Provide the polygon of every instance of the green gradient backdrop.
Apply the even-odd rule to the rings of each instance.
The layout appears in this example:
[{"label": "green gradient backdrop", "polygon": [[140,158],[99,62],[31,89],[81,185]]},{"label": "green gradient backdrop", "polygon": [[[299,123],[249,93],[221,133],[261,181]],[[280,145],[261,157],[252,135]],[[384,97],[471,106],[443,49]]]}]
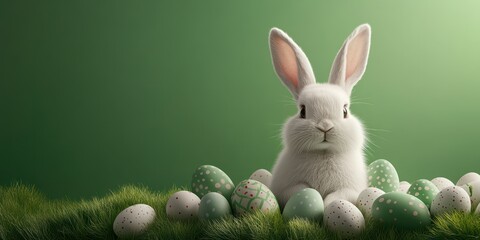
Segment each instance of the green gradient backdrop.
[{"label": "green gradient backdrop", "polygon": [[258,168],[270,169],[281,147],[279,133],[282,122],[296,110],[288,92],[280,83],[271,66],[267,37],[269,29],[274,26],[282,28],[296,40],[310,58],[318,81],[325,81],[333,58],[346,36],[358,25],[365,22],[370,23],[373,31],[370,61],[364,78],[355,89],[352,110],[369,128],[371,143],[367,154],[369,162],[378,158],[386,158],[395,165],[402,181],[445,176],[455,181],[466,172],[479,170],[479,116],[480,24],[479,1],[333,1],[268,1],[13,1],[0,3],[0,184],[5,185],[18,181],[35,185],[49,196],[77,198],[101,195],[124,184],[143,184],[157,190],[167,189],[173,185],[188,185],[193,168],[202,164],[212,164],[224,169],[236,183]]}]

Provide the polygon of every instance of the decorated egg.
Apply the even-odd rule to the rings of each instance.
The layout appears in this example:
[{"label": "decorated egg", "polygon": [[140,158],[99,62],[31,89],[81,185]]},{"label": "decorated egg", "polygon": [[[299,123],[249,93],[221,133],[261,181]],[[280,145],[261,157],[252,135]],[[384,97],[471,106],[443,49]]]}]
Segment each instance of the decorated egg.
[{"label": "decorated egg", "polygon": [[467,192],[462,188],[458,186],[451,186],[443,189],[439,192],[432,202],[430,210],[433,216],[437,216],[446,213],[457,211],[467,213],[471,212],[471,205],[470,198]]},{"label": "decorated egg", "polygon": [[410,188],[411,184],[406,181],[401,181],[399,184],[399,186],[397,190],[399,192],[407,193],[409,188]]},{"label": "decorated egg", "polygon": [[474,172],[471,172],[464,175],[458,180],[456,185],[459,186],[466,185],[464,184],[470,183],[476,181],[480,181],[480,176],[479,174]]},{"label": "decorated egg", "polygon": [[480,202],[480,181],[476,181],[469,183],[462,186],[463,189],[469,194],[471,202],[472,211],[476,209]]},{"label": "decorated egg", "polygon": [[306,188],[293,194],[287,202],[284,208],[282,215],[285,220],[289,220],[293,218],[302,218],[320,221],[323,219],[324,207],[323,199],[318,191],[314,189],[310,188]]},{"label": "decorated egg", "polygon": [[191,184],[192,192],[199,196],[201,198],[206,194],[210,192],[217,192],[221,194],[226,198],[230,198],[234,188],[234,184],[227,174],[218,168],[214,166],[208,165],[204,165],[197,168],[193,174]]},{"label": "decorated egg", "polygon": [[125,209],[119,213],[114,221],[113,225],[113,229],[116,235],[120,238],[132,238],[137,237],[143,234],[154,220],[156,215],[154,209],[148,205],[144,204],[136,204]]},{"label": "decorated egg", "polygon": [[258,181],[262,183],[269,188],[270,188],[271,184],[272,174],[268,171],[264,169],[258,169],[251,175],[249,179],[252,179]]},{"label": "decorated egg", "polygon": [[188,220],[196,218],[197,216],[200,203],[198,196],[191,192],[187,191],[180,191],[171,195],[166,205],[166,212],[168,217],[172,219],[184,220]]},{"label": "decorated egg", "polygon": [[424,202],[427,207],[430,208],[430,206],[433,200],[438,193],[439,192],[437,187],[432,183],[428,180],[424,179],[421,179],[414,181],[407,192],[407,194],[414,196]]},{"label": "decorated egg", "polygon": [[392,164],[388,160],[380,159],[373,162],[369,165],[367,169],[368,181],[368,186],[378,188],[385,192],[389,192],[396,191],[399,186],[399,180],[398,175],[395,169]]},{"label": "decorated egg", "polygon": [[399,192],[390,192],[378,197],[375,201],[372,207],[372,219],[381,224],[395,226],[399,228],[410,229],[425,227],[431,223],[430,214],[426,205],[419,199],[411,195]]},{"label": "decorated egg", "polygon": [[475,214],[480,215],[480,204],[479,204],[476,209],[475,212]]},{"label": "decorated egg", "polygon": [[437,177],[431,180],[431,182],[436,186],[439,191],[445,188],[450,186],[454,186],[454,183],[449,180],[449,179],[442,177]]},{"label": "decorated egg", "polygon": [[233,212],[236,216],[240,216],[246,213],[255,211],[259,210],[265,213],[269,213],[279,211],[279,207],[274,195],[265,185],[260,182],[250,179],[246,179],[248,180],[244,180],[237,185],[231,197],[231,204]]},{"label": "decorated egg", "polygon": [[366,215],[364,216],[370,216],[371,214],[373,202],[380,196],[384,194],[385,194],[385,192],[377,188],[369,187],[361,192],[358,197],[356,204],[360,211]]},{"label": "decorated egg", "polygon": [[231,208],[229,203],[227,199],[222,195],[216,192],[210,192],[205,195],[201,200],[198,212],[198,217],[202,220],[209,220],[222,218],[231,215]]},{"label": "decorated egg", "polygon": [[330,203],[325,209],[324,218],[324,222],[327,228],[345,237],[351,237],[359,234],[365,227],[365,221],[363,216],[359,209],[353,204],[345,200],[337,199]]}]

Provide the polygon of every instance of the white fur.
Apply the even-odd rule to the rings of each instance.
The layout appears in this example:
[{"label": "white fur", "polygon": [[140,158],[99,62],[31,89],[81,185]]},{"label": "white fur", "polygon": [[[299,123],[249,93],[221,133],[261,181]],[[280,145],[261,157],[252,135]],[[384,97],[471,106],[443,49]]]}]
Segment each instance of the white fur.
[{"label": "white fur", "polygon": [[[344,105],[350,106],[350,94],[353,87],[360,79],[364,73],[367,62],[370,43],[370,27],[366,23],[356,28],[344,43],[333,63],[328,83],[319,84],[315,82],[315,78],[307,57],[294,41],[286,34],[279,29],[273,28],[270,33],[270,45],[274,66],[278,76],[288,88],[294,97],[300,112],[300,106],[304,105],[306,110],[305,119],[299,117],[299,112],[288,119],[283,128],[283,148],[272,170],[272,180],[271,189],[276,196],[280,205],[284,206],[292,194],[299,190],[308,187],[316,189],[324,198],[325,206],[337,199],[342,199],[355,203],[359,193],[367,187],[366,170],[363,152],[365,136],[362,124],[349,110],[346,119],[343,113]],[[325,133],[319,129],[330,130]]]}]

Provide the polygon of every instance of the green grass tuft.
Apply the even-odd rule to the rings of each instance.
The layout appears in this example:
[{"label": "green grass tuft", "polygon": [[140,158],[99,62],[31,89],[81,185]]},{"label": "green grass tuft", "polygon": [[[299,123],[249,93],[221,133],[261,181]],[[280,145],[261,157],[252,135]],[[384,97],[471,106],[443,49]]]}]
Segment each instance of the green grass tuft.
[{"label": "green grass tuft", "polygon": [[[324,228],[321,223],[298,219],[284,222],[280,213],[266,215],[260,212],[239,218],[231,217],[210,222],[194,221],[187,222],[173,221],[166,218],[165,206],[169,196],[182,188],[173,187],[169,192],[154,192],[145,187],[131,186],[126,186],[101,198],[79,201],[57,200],[53,201],[46,198],[33,187],[18,184],[7,187],[0,187],[0,239],[117,239],[112,228],[114,219],[121,210],[133,204],[142,203],[148,204],[155,209],[157,217],[151,227],[140,239],[224,239],[228,240],[237,239],[341,239],[336,234]],[[430,228],[414,231],[409,231],[388,227],[380,226],[367,219],[367,228],[357,239],[480,239],[480,219],[479,215],[454,213],[436,218]]]}]

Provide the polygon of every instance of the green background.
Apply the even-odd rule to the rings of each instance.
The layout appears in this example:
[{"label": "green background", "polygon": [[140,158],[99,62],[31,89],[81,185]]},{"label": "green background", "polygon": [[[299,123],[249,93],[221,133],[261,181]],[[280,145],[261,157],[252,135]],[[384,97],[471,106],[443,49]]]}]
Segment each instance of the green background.
[{"label": "green background", "polygon": [[209,164],[220,167],[236,182],[246,178],[257,168],[271,168],[281,147],[279,135],[281,126],[287,117],[296,113],[295,104],[273,71],[267,41],[269,28],[276,26],[288,32],[308,55],[319,82],[325,81],[333,59],[343,41],[358,24],[369,22],[373,32],[370,58],[366,73],[354,91],[352,111],[366,124],[371,142],[367,151],[368,163],[380,157],[391,160],[403,181],[443,176],[455,181],[466,172],[480,171],[478,91],[480,63],[480,1],[464,1],[252,1],[1,1],[0,10],[0,185],[19,181],[36,186],[50,197],[84,198],[104,194],[125,184],[142,184],[157,190],[167,189],[174,185],[188,185],[195,166]]}]

